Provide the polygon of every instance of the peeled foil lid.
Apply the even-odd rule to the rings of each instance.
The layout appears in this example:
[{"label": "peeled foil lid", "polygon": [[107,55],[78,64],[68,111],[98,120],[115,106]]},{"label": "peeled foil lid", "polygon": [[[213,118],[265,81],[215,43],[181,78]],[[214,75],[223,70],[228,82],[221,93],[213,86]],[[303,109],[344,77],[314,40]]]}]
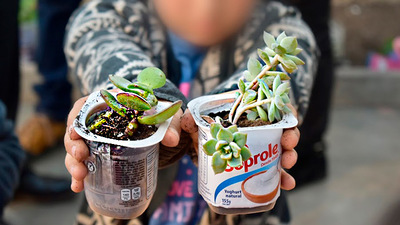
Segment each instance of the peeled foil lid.
[{"label": "peeled foil lid", "polygon": [[[90,95],[80,111],[74,121],[73,126],[76,132],[83,138],[87,140],[92,141],[110,144],[122,146],[130,148],[140,148],[152,146],[161,142],[173,118],[171,118],[159,125],[157,131],[151,136],[145,139],[139,140],[117,140],[104,137],[95,134],[89,131],[86,125],[87,120],[91,114],[100,111],[101,109],[105,109],[105,102],[101,96],[99,90]],[[157,106],[154,108],[154,112],[158,112],[168,107],[172,103],[162,102],[159,101]],[[115,96],[116,96],[117,92],[109,92]]]},{"label": "peeled foil lid", "polygon": [[[188,107],[197,125],[203,129],[209,129],[210,125],[200,116],[206,115],[212,112],[215,113],[230,110],[236,98],[236,95],[232,93],[226,93],[224,94],[210,95],[199,97],[189,102]],[[294,127],[298,125],[298,121],[296,117],[291,113],[283,116],[282,120],[276,123],[268,125],[263,126],[251,127],[239,128],[240,131],[254,131],[258,130],[279,129],[285,129]]]}]

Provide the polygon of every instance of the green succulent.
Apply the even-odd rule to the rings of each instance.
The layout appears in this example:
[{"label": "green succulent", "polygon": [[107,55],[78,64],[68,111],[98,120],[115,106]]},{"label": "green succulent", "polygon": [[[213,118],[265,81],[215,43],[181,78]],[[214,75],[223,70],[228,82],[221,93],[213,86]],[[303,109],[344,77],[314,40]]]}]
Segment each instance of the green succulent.
[{"label": "green succulent", "polygon": [[[260,118],[265,121],[273,122],[280,121],[285,113],[292,112],[286,104],[290,103],[289,94],[290,86],[288,73],[292,73],[298,69],[298,65],[304,65],[304,62],[296,56],[303,50],[298,47],[298,43],[296,37],[287,36],[284,31],[276,38],[270,34],[264,31],[264,41],[267,46],[263,49],[258,49],[258,57],[265,63],[264,67],[259,60],[251,57],[248,62],[247,69],[243,74],[245,76],[238,81],[238,85],[239,91],[235,102],[229,114],[229,123],[236,124],[242,113],[247,113],[247,119],[252,120]],[[286,72],[275,71],[280,64]]]},{"label": "green succulent", "polygon": [[[138,75],[137,82],[133,83],[122,77],[109,75],[109,79],[116,87],[125,92],[118,93],[116,98],[109,92],[105,90],[100,91],[101,96],[112,111],[116,112],[122,117],[127,117],[130,121],[125,130],[125,134],[129,136],[133,135],[140,124],[149,125],[153,125],[162,123],[174,115],[180,108],[183,102],[178,100],[165,109],[152,115],[144,115],[144,112],[149,110],[158,105],[158,101],[154,93],[153,89],[159,88],[165,85],[166,81],[165,74],[159,69],[154,67],[150,67],[145,69]],[[107,121],[111,115],[108,110],[99,115],[88,127],[91,131],[101,128]]]},{"label": "green succulent", "polygon": [[243,161],[247,160],[251,157],[251,153],[246,146],[247,138],[247,134],[239,132],[239,131],[236,125],[233,125],[225,129],[219,122],[216,122],[211,125],[210,131],[213,139],[208,140],[203,146],[203,150],[205,154],[212,157],[212,167],[215,174],[222,173],[226,168],[228,164],[231,167],[236,167],[242,165]]}]

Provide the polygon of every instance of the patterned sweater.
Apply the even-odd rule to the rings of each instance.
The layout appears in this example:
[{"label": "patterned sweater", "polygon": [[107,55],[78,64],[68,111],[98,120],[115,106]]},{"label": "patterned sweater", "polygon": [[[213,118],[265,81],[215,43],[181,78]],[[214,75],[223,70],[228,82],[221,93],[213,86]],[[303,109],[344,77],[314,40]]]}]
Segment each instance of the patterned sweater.
[{"label": "patterned sweater", "polygon": [[[93,0],[76,11],[71,19],[67,28],[66,40],[64,49],[71,72],[79,84],[81,92],[85,95],[104,88],[114,88],[108,80],[108,75],[113,74],[134,80],[139,72],[148,66],[156,66],[166,72],[168,80],[165,86],[155,91],[156,96],[162,99],[173,101],[180,99],[188,102],[176,86],[180,80],[171,60],[172,56],[165,29],[162,24],[154,14],[151,4],[144,0]],[[299,46],[305,50],[298,56],[307,63],[291,76],[291,95],[292,103],[297,109],[301,121],[307,110],[319,53],[314,37],[310,29],[301,19],[301,15],[295,8],[286,6],[277,2],[263,1],[255,9],[251,18],[238,35],[225,43],[209,48],[192,85],[190,96],[194,97],[206,94],[219,93],[237,88],[236,82],[246,68],[248,57],[257,55],[257,48],[264,46],[262,34],[266,31],[276,36],[283,30],[289,35],[298,37]],[[209,215],[210,223],[217,224],[215,220],[220,220],[219,216]],[[121,224],[111,219],[107,224]],[[227,217],[222,224],[226,223]]]}]

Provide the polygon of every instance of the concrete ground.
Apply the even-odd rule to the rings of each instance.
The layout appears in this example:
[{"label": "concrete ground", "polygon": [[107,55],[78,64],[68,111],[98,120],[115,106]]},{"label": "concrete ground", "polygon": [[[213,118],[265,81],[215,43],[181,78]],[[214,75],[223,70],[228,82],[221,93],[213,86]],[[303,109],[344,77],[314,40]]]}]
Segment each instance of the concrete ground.
[{"label": "concrete ground", "polygon": [[[398,104],[400,99],[396,98],[392,99],[392,104],[380,104],[376,102],[370,104],[358,105],[342,99],[346,97],[346,85],[357,80],[349,80],[347,75],[342,75],[343,71],[339,71],[338,87],[339,93],[335,95],[335,103],[332,111],[331,124],[327,137],[329,148],[328,156],[329,162],[329,177],[325,180],[290,192],[289,201],[294,225],[400,225],[400,151],[400,108],[391,106]],[[82,194],[70,200],[56,203],[40,202],[23,199],[14,200],[5,210],[5,219],[12,225],[45,225],[49,224],[66,225],[72,224],[80,202]],[[61,146],[50,151],[40,158],[35,160],[34,167],[39,173],[44,174],[68,177],[67,171],[64,167],[64,150]],[[19,118],[20,123],[32,113],[35,100],[32,96],[30,84],[38,81],[33,67],[25,66],[24,71],[22,100]],[[374,95],[377,100],[376,95],[388,98],[393,95],[389,92],[397,90],[389,87],[385,89],[371,90],[364,95],[368,100],[368,95]],[[394,84],[400,80],[400,75],[391,82],[387,82]],[[347,73],[352,74],[351,68]],[[359,87],[361,91],[366,91]]]}]

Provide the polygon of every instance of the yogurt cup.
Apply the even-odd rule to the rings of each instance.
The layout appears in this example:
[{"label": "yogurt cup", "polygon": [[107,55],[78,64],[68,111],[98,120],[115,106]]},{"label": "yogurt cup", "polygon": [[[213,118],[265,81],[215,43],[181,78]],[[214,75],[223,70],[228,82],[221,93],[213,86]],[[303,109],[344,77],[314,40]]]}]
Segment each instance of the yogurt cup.
[{"label": "yogurt cup", "polygon": [[[106,104],[102,98],[99,92],[94,92],[88,98],[74,122],[74,128],[79,135],[84,139],[88,146],[90,152],[90,156],[85,162],[88,169],[88,174],[84,181],[85,194],[89,205],[92,210],[102,215],[119,219],[131,219],[140,216],[147,208],[152,198],[157,185],[158,159],[159,144],[163,138],[171,121],[171,118],[158,126],[156,133],[146,139],[134,141],[118,140],[102,137],[89,131],[87,127],[88,120],[91,115],[107,108]],[[159,102],[154,111],[156,112],[168,107],[169,103]]]},{"label": "yogurt cup", "polygon": [[210,131],[210,126],[201,116],[230,110],[235,100],[235,94],[222,94],[199,97],[189,102],[188,107],[195,121],[199,128],[199,152],[198,163],[199,167],[198,176],[198,184],[200,193],[212,210],[219,214],[245,214],[261,212],[271,210],[274,206],[277,199],[280,195],[280,180],[281,166],[280,162],[282,153],[281,140],[283,129],[295,127],[299,123],[293,114],[286,114],[281,121],[270,125],[254,127],[238,128],[241,133],[247,133],[247,146],[251,152],[251,158],[243,162],[243,165],[233,168],[228,166],[224,172],[215,174],[211,166],[212,157],[205,154],[203,150],[203,144],[212,138]]}]

